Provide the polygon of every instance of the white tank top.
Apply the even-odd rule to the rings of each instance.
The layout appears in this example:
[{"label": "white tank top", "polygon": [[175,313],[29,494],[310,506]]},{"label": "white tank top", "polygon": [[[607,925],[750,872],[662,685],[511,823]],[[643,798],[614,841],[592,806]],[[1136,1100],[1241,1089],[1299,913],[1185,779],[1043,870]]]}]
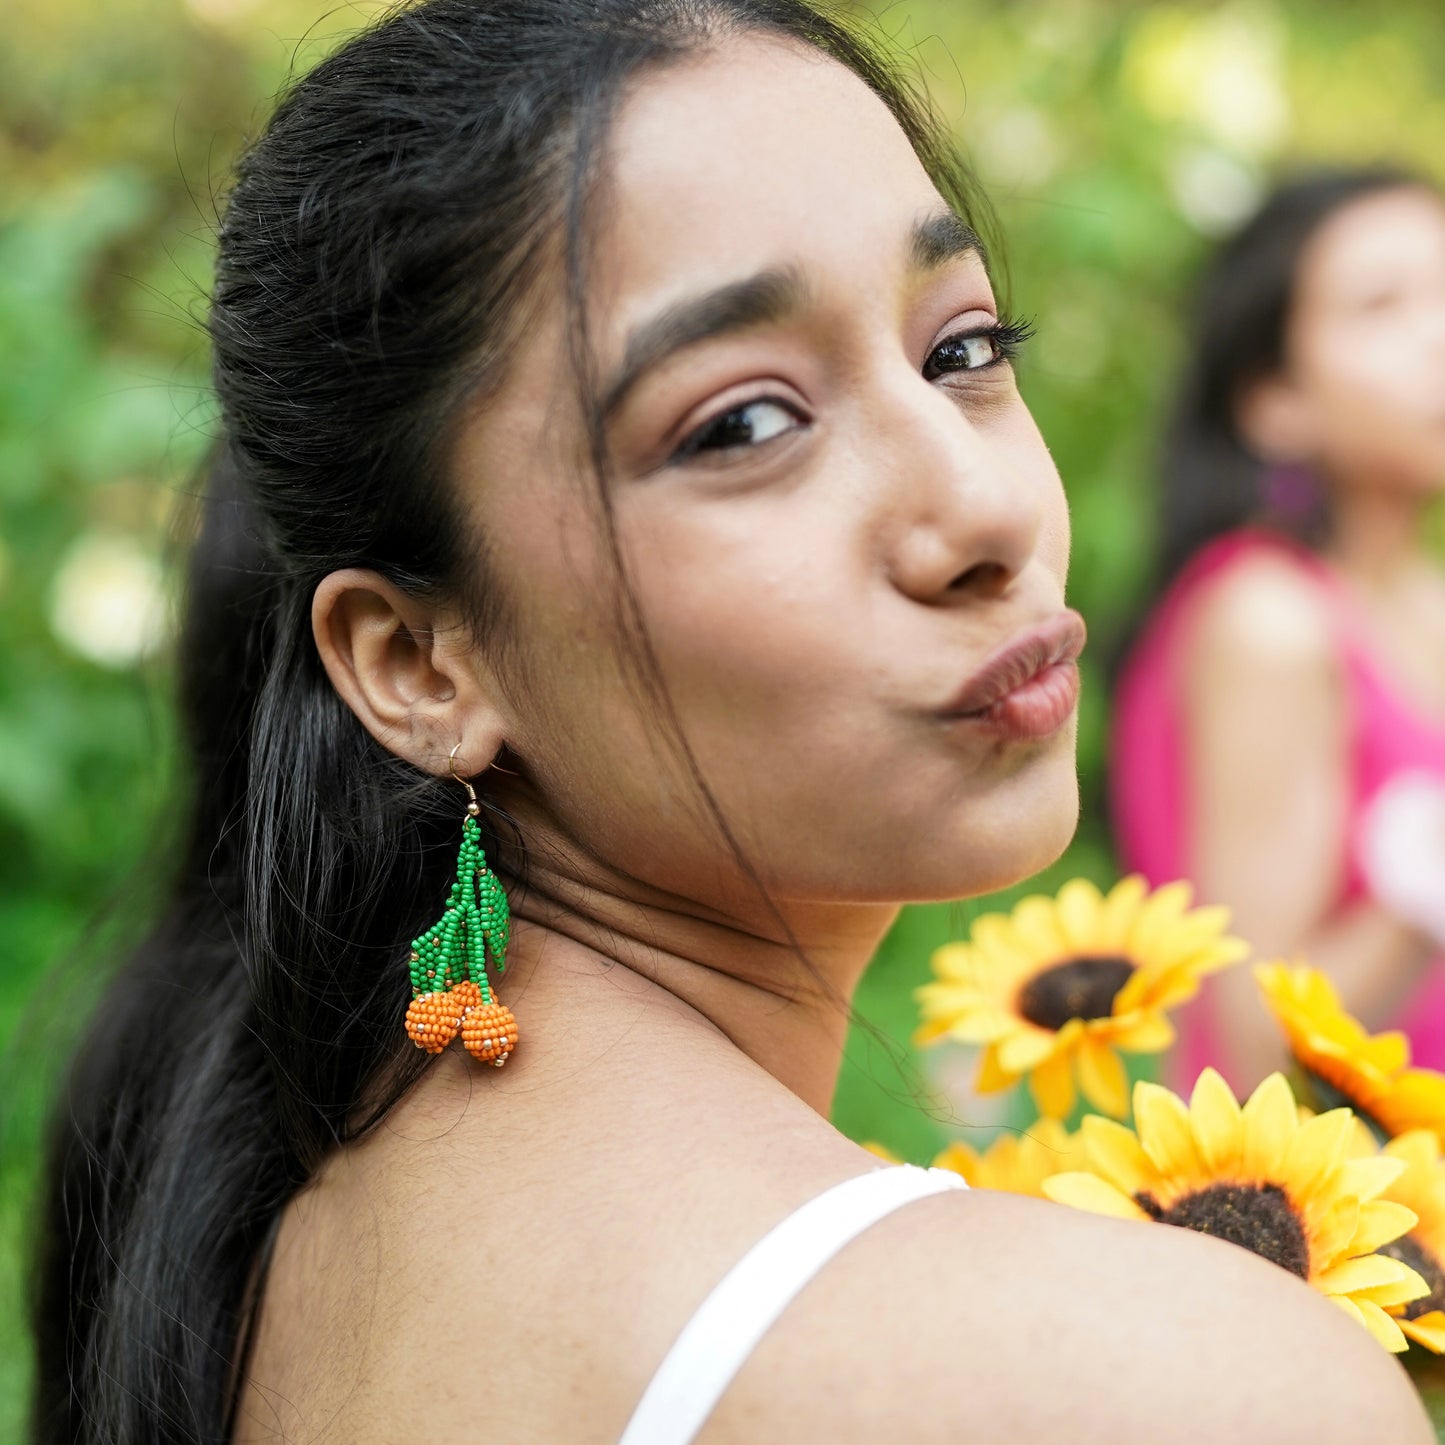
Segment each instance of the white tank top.
[{"label": "white tank top", "polygon": [[968,1186],[960,1175],[948,1170],[905,1165],[881,1167],[831,1187],[800,1206],[752,1246],[702,1302],[679,1335],[649,1383],[618,1445],[690,1445],[742,1364],[791,1301],[832,1256],[872,1224],[912,1200]]}]

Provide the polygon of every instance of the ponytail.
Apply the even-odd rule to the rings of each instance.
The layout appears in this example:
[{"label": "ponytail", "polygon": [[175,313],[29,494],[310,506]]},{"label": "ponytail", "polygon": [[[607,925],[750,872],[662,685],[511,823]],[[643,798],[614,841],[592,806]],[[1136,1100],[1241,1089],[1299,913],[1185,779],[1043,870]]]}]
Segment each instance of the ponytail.
[{"label": "ponytail", "polygon": [[190,564],[179,656],[180,714],[195,766],[188,828],[163,918],[103,999],[68,1080],[51,1147],[45,1215],[55,1226],[40,1265],[36,1441],[224,1442],[257,1260],[281,1209],[333,1146],[370,1122],[353,1114],[368,1084],[384,1074],[383,1110],[425,1064],[396,1028],[410,992],[399,958],[419,925],[418,903],[443,893],[456,810],[412,774],[397,788],[401,764],[367,736],[327,683],[306,627],[309,599],[278,564],[234,453],[222,452],[213,469]]}]

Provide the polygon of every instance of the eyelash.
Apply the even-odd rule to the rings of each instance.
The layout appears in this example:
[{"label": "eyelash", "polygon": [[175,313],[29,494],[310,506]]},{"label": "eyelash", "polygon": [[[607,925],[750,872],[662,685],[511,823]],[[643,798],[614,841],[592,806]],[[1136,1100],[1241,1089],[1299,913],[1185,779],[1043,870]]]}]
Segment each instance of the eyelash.
[{"label": "eyelash", "polygon": [[959,369],[975,371],[986,370],[1015,358],[1028,340],[1033,336],[1035,328],[1032,320],[1002,316],[987,326],[948,336],[935,346],[925,361],[923,374],[927,377],[930,362],[946,347],[952,344],[984,338],[992,339],[996,352],[994,359],[980,367]]},{"label": "eyelash", "polygon": [[[1001,316],[985,327],[978,327],[946,337],[933,348],[924,364],[924,377],[930,381],[957,370],[967,373],[986,371],[1012,361],[1035,332],[1032,320]],[[746,442],[726,444],[720,447],[706,448],[703,441],[724,422],[761,404],[768,403],[790,411],[795,409],[775,398],[759,396],[733,407],[701,424],[680,444],[671,460],[684,462],[706,450],[726,452],[764,444]],[[995,351],[993,359],[980,366],[943,369],[930,372],[931,363],[948,346],[982,339],[992,340]]]}]

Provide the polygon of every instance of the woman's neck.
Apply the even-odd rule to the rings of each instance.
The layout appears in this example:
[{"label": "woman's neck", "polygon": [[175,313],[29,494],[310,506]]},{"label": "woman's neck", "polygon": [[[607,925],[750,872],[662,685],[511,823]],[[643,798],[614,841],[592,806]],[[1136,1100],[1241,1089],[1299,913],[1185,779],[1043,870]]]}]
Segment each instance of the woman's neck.
[{"label": "woman's neck", "polygon": [[1387,591],[1406,577],[1423,554],[1420,525],[1426,500],[1417,494],[1390,488],[1338,488],[1332,500],[1332,536],[1323,551],[1335,566],[1371,591]]},{"label": "woman's neck", "polygon": [[640,978],[659,1003],[709,1025],[824,1117],[829,1112],[846,1040],[849,1004],[858,982],[898,909],[891,905],[780,905],[775,913],[760,896],[754,917],[727,917],[689,899],[657,893],[560,848],[539,847],[529,835],[526,887],[514,891],[515,936],[503,994],[526,1028],[525,1013],[539,1007],[546,1027],[583,1028],[589,1008],[619,965]]}]

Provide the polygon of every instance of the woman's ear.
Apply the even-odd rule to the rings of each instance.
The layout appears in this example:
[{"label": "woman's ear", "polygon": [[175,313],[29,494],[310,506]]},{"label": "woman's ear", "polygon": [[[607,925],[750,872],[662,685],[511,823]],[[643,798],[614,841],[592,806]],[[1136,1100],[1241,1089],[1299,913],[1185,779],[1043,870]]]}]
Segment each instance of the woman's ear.
[{"label": "woman's ear", "polygon": [[370,734],[384,747],[428,773],[445,774],[453,747],[469,776],[484,771],[508,737],[501,697],[472,649],[446,645],[446,639],[460,636],[461,621],[407,595],[377,572],[352,567],[329,574],[317,588],[312,601],[312,629],[318,651],[331,683]]},{"label": "woman's ear", "polygon": [[1235,400],[1234,421],[1240,436],[1254,454],[1267,462],[1285,463],[1306,461],[1314,454],[1316,430],[1308,400],[1287,377],[1275,374],[1255,380],[1241,391]]}]

